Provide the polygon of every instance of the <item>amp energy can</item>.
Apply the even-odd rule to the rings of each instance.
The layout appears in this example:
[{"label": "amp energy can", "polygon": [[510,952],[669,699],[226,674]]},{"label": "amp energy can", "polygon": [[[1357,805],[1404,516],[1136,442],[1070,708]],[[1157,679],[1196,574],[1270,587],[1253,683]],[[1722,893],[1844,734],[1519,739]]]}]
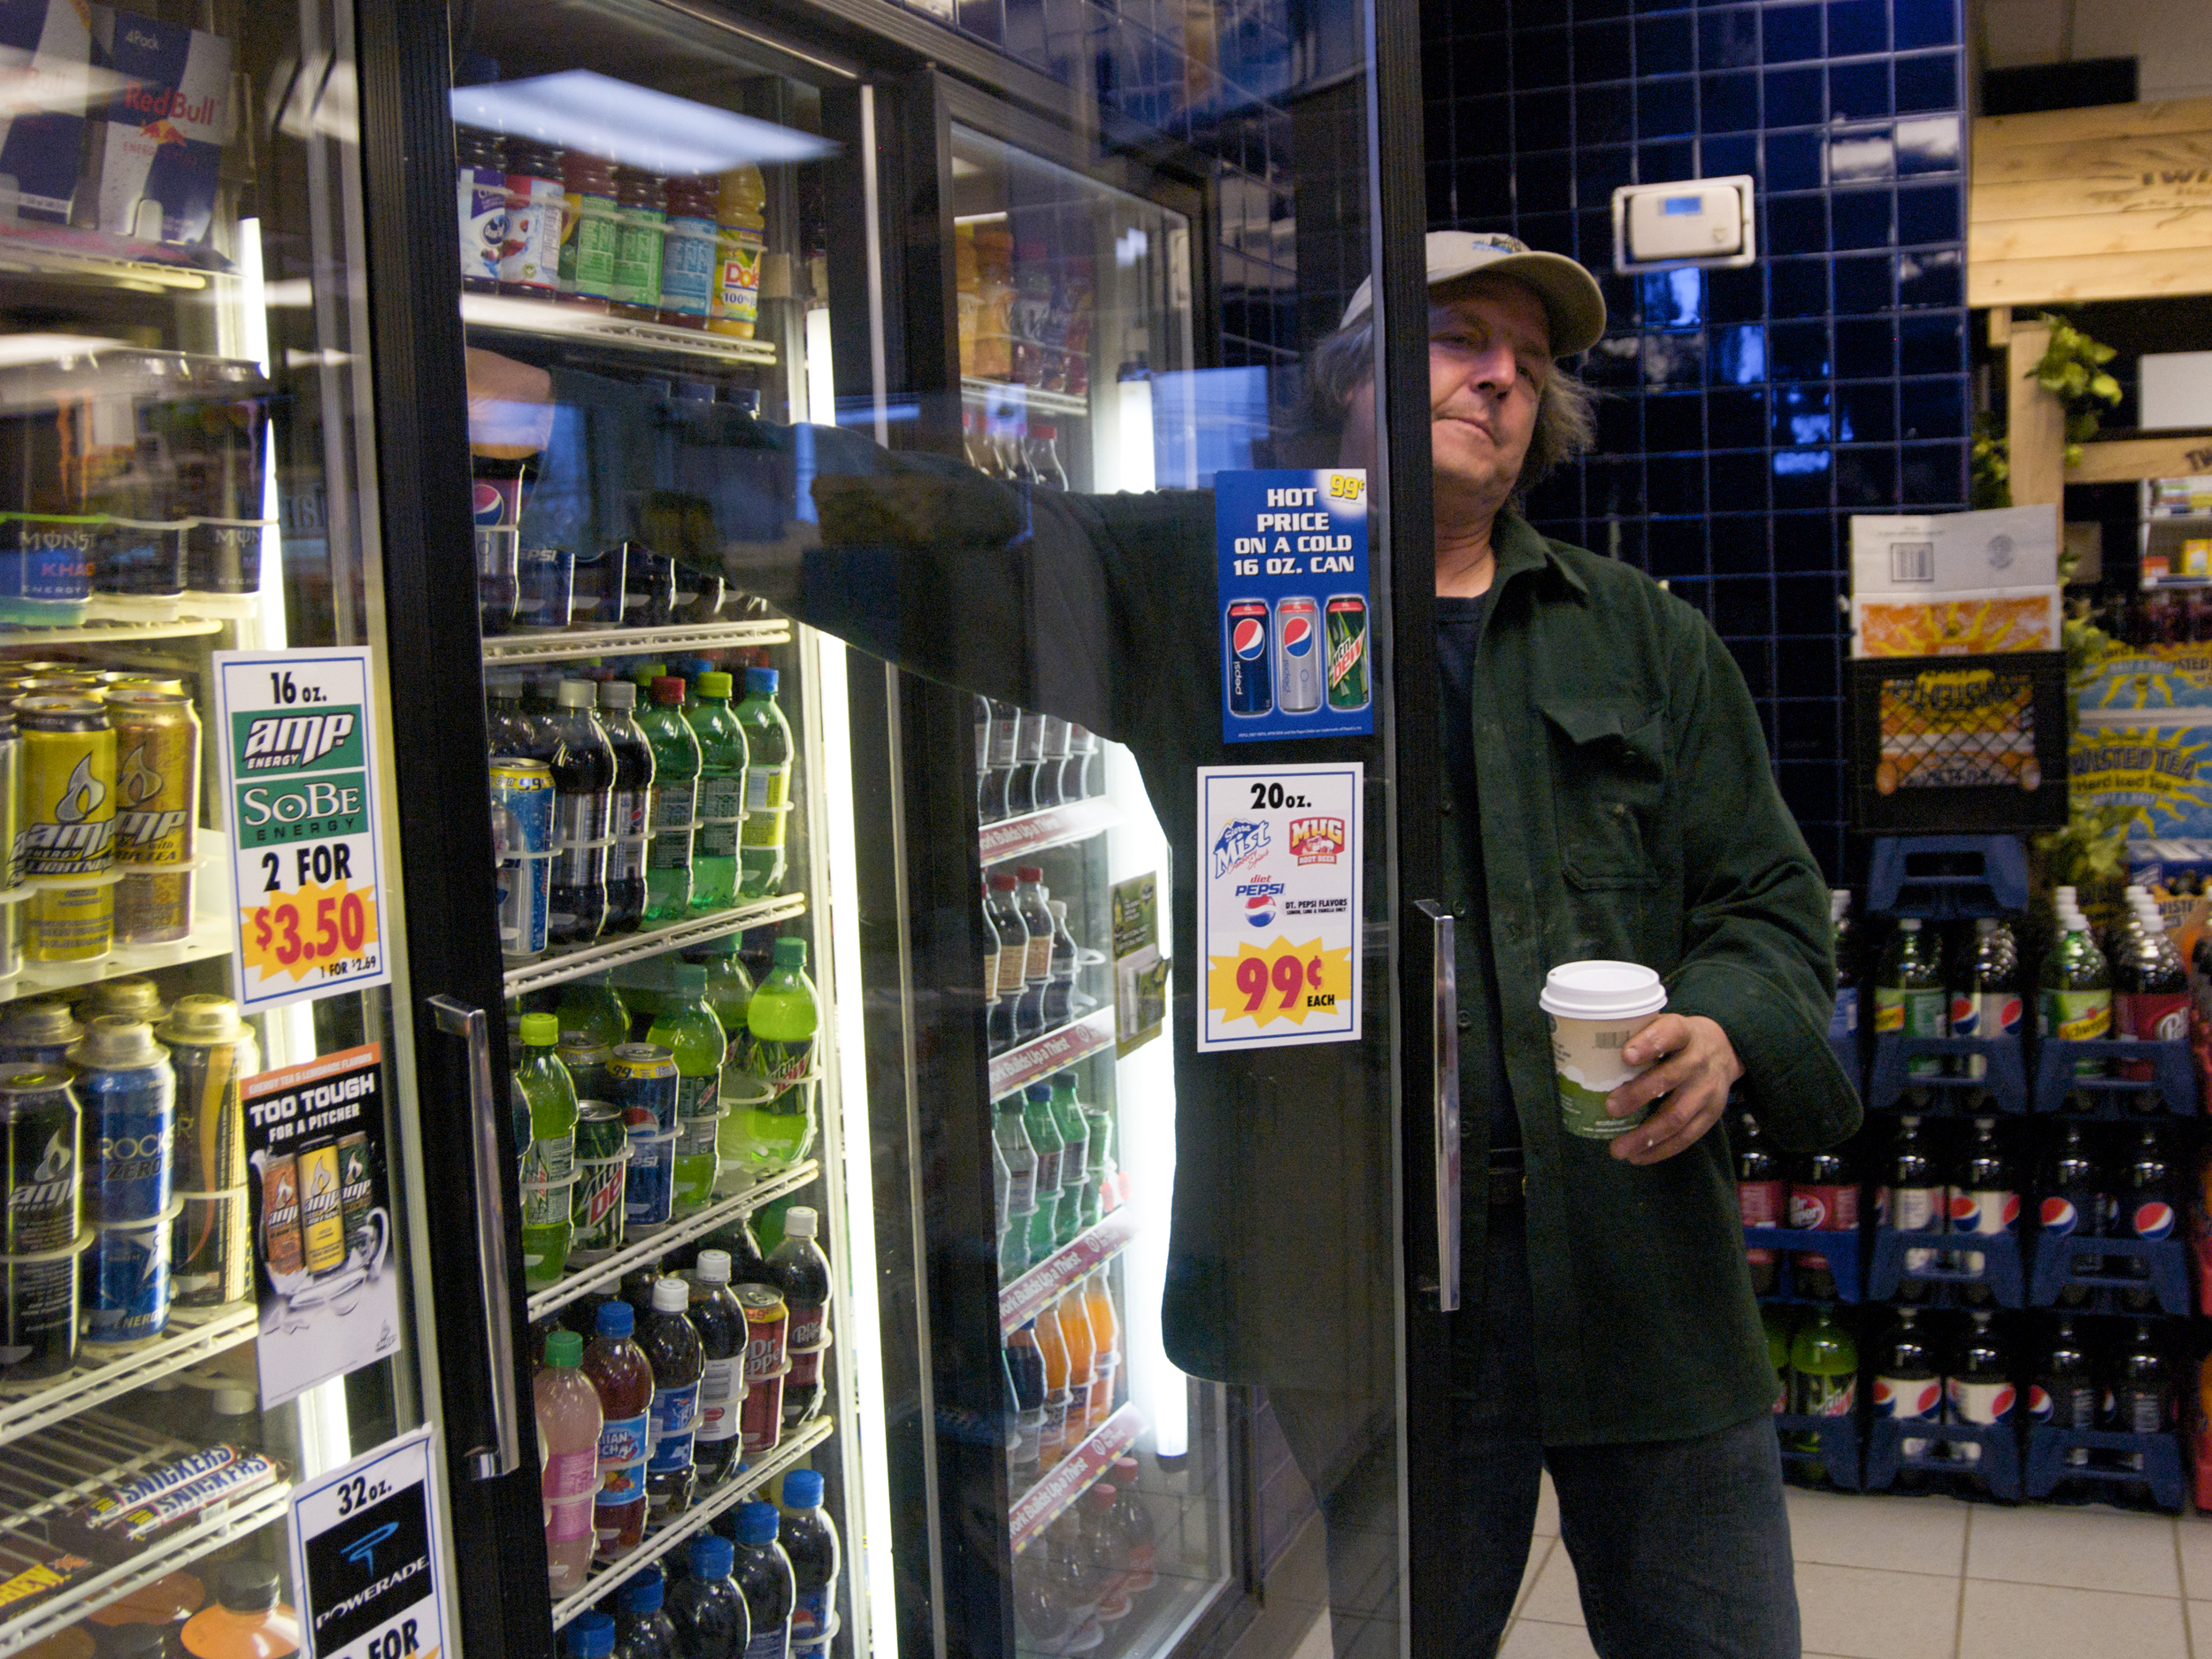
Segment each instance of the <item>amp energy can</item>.
[{"label": "amp energy can", "polygon": [[373,1171],[366,1133],[356,1130],[342,1136],[337,1141],[342,1215],[344,1235],[349,1245],[365,1242],[368,1213],[373,1206]]},{"label": "amp energy can", "polygon": [[1280,709],[1286,713],[1309,713],[1319,709],[1324,698],[1324,677],[1320,611],[1311,597],[1285,597],[1275,603],[1278,697]]},{"label": "amp energy can", "polygon": [[326,1140],[301,1148],[297,1154],[303,1266],[309,1273],[324,1273],[342,1264],[347,1256],[338,1151],[334,1141]]},{"label": "amp energy can", "polygon": [[503,958],[510,962],[529,961],[541,956],[546,949],[552,853],[552,824],[555,790],[549,766],[545,762],[518,757],[496,757],[491,762],[490,793],[497,869],[497,921]]},{"label": "amp energy can", "polygon": [[57,1068],[16,1067],[0,1072],[0,1379],[11,1382],[57,1376],[74,1363],[78,1326],[78,1251],[82,1183],[79,1157],[81,1115],[67,1071]]},{"label": "amp energy can", "polygon": [[201,721],[187,696],[116,686],[104,696],[118,749],[115,860],[125,870],[116,895],[115,939],[125,944],[173,942],[189,936],[193,917],[193,885],[200,785]]},{"label": "amp energy can", "polygon": [[301,1273],[303,1268],[303,1249],[300,1229],[300,1194],[297,1157],[288,1154],[271,1154],[264,1159],[261,1170],[263,1257],[273,1281],[280,1281]]},{"label": "amp energy can", "polygon": [[116,739],[102,703],[91,696],[65,694],[26,695],[15,703],[23,754],[22,874],[36,889],[24,905],[24,952],[34,962],[92,961],[108,955],[113,941],[114,895],[111,879],[116,797]]},{"label": "amp energy can", "polygon": [[[177,1085],[166,1052],[144,1022],[115,1016],[98,1016],[91,1023],[84,1038],[67,1051],[84,1121],[87,1157],[85,1206],[88,1219],[99,1224],[145,1223],[163,1215],[170,1207],[173,1183]],[[165,1286],[168,1251],[161,1251]]]},{"label": "amp energy can", "polygon": [[178,1120],[175,1186],[184,1205],[178,1219],[172,1268],[177,1303],[188,1306],[213,1305],[238,1299],[246,1292],[251,1261],[249,1234],[250,1198],[240,1086],[242,1075],[258,1067],[258,1049],[231,998],[193,994],[180,998],[155,1035],[169,1047],[177,1085]]}]

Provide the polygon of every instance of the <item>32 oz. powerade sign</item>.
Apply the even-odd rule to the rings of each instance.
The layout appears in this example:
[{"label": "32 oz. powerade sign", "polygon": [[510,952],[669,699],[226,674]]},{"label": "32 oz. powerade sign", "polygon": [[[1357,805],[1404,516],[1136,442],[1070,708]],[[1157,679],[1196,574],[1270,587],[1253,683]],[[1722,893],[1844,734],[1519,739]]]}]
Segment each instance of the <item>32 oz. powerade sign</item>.
[{"label": "32 oz. powerade sign", "polygon": [[306,1659],[442,1659],[447,1649],[447,1593],[442,1579],[438,1507],[432,1484],[433,1430],[426,1425],[294,1489],[289,1551]]},{"label": "32 oz. powerade sign", "polygon": [[1368,486],[1363,470],[1222,471],[1215,481],[1225,741],[1371,734],[1373,729],[1373,682],[1368,555]]}]

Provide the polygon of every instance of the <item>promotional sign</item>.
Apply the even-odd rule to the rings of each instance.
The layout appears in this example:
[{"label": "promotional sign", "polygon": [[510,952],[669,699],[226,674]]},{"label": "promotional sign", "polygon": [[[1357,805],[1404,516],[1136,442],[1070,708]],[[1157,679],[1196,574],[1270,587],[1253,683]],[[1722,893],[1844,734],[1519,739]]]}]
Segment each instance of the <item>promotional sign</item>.
[{"label": "promotional sign", "polygon": [[301,1632],[307,1659],[441,1659],[446,1644],[436,1502],[430,1476],[433,1429],[426,1425],[296,1488],[291,1496],[290,1553]]},{"label": "promotional sign", "polygon": [[1112,954],[1116,988],[1118,1054],[1124,1057],[1161,1033],[1165,1017],[1169,961],[1161,955],[1158,941],[1158,873],[1147,872],[1114,884],[1110,890]]},{"label": "promotional sign", "polygon": [[388,1193],[380,1047],[372,1043],[248,1079],[242,1084],[259,1325],[257,1354],[264,1406],[278,1405],[319,1382],[352,1371],[396,1351],[400,1341],[399,1279]]},{"label": "promotional sign", "polygon": [[377,818],[368,652],[359,648],[268,652],[216,651],[217,753],[234,842],[239,936],[233,959],[237,999],[245,1012],[387,983],[392,975],[381,932],[383,864]]},{"label": "promotional sign", "polygon": [[1203,887],[1198,909],[1199,953],[1204,968],[1197,1044],[1201,1050],[1348,1041],[1359,1036],[1363,765],[1356,762],[1305,766],[1198,768],[1199,869]]},{"label": "promotional sign", "polygon": [[1215,480],[1225,741],[1371,734],[1373,686],[1370,595],[1367,572],[1368,498],[1363,470],[1221,471]]}]

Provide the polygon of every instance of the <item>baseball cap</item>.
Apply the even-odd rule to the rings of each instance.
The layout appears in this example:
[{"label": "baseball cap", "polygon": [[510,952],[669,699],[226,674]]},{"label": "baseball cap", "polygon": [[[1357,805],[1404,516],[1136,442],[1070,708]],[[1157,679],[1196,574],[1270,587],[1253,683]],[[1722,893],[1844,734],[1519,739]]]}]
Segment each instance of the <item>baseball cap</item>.
[{"label": "baseball cap", "polygon": [[[1480,271],[1517,280],[1536,292],[1546,307],[1554,356],[1571,356],[1587,349],[1603,335],[1606,314],[1603,295],[1595,279],[1578,263],[1562,255],[1533,250],[1516,237],[1502,234],[1432,230],[1425,237],[1427,285],[1432,288]],[[1345,311],[1340,327],[1348,326],[1372,307],[1371,277],[1362,281]]]}]

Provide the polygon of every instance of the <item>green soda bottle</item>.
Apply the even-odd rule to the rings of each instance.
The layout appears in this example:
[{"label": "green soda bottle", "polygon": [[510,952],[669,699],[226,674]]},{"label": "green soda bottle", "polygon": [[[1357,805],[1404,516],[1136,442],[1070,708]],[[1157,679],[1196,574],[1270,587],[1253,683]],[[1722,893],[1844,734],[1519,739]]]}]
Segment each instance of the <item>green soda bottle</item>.
[{"label": "green soda bottle", "polygon": [[655,768],[651,816],[653,838],[648,860],[646,922],[663,925],[684,918],[689,910],[694,879],[692,865],[697,787],[702,762],[699,742],[682,716],[684,682],[664,675],[652,684],[652,706],[638,721],[653,751]]},{"label": "green soda bottle", "polygon": [[[1939,949],[1916,917],[1899,918],[1877,973],[1875,994],[1875,1028],[1878,1035],[1893,1034],[1907,1038],[1940,1038],[1948,1034],[1948,997]],[[1920,1056],[1907,1061],[1907,1075],[1913,1077],[1936,1076],[1942,1069],[1942,1059],[1936,1056]]]},{"label": "green soda bottle", "polygon": [[522,1158],[523,1247],[526,1285],[532,1289],[542,1289],[557,1281],[565,1267],[570,1240],[570,1185],[572,1181],[578,1106],[571,1077],[556,1052],[560,1033],[559,1018],[549,1013],[526,1014],[521,1020],[522,1057],[514,1068],[513,1087],[528,1113],[530,1137]]},{"label": "green soda bottle", "polygon": [[[2070,888],[2060,887],[2056,920],[2059,940],[2044,958],[2039,977],[2039,1030],[2043,1038],[2072,1041],[2106,1040],[2112,1035],[2113,994],[2110,967],[2095,942]],[[2077,1079],[2105,1076],[2108,1063],[2093,1058],[2076,1058],[2071,1068]]]},{"label": "green soda bottle", "polygon": [[748,900],[770,896],[780,892],[786,871],[786,826],[789,808],[794,746],[788,724],[776,700],[780,675],[774,669],[751,668],[746,672],[746,695],[734,715],[743,731],[750,757],[740,854],[740,894]]},{"label": "green soda bottle", "polygon": [[786,937],[774,941],[772,972],[757,986],[746,1009],[746,1033],[739,1047],[740,1069],[765,1101],[735,1106],[731,1137],[749,1180],[794,1166],[809,1154],[815,1133],[812,1076],[818,1018],[818,995],[804,971],[808,951],[804,940]]},{"label": "green soda bottle", "polygon": [[1090,1187],[1088,1121],[1077,1098],[1073,1073],[1064,1071],[1049,1080],[1049,1106],[1064,1141],[1061,1204],[1053,1232],[1056,1248],[1070,1243],[1096,1216],[1086,1219],[1086,1198]]},{"label": "green soda bottle", "polygon": [[708,671],[695,680],[696,700],[684,714],[698,742],[701,757],[695,812],[697,827],[693,851],[693,888],[689,911],[695,915],[730,908],[735,902],[738,883],[738,844],[747,789],[748,740],[728,703],[733,683],[727,673]]},{"label": "green soda bottle", "polygon": [[729,1042],[737,1043],[746,1029],[746,1010],[756,988],[739,956],[739,937],[733,933],[704,942],[687,954],[701,963],[706,972],[705,1000],[721,1025]]},{"label": "green soda bottle", "polygon": [[[1793,1376],[1793,1411],[1802,1416],[1850,1419],[1854,1409],[1857,1366],[1855,1345],[1850,1334],[1837,1323],[1833,1306],[1821,1303],[1811,1319],[1799,1328],[1790,1347],[1790,1362]],[[1817,1434],[1801,1435],[1801,1449],[1814,1453],[1819,1449]]]},{"label": "green soda bottle", "polygon": [[695,1212],[710,1201],[718,1169],[718,1121],[723,1112],[719,1082],[727,1044],[721,1025],[705,1000],[706,970],[697,964],[680,964],[674,970],[675,988],[663,999],[646,1041],[672,1049],[679,1071],[676,1145],[674,1153],[673,1209],[678,1213]]},{"label": "green soda bottle", "polygon": [[1110,1208],[1118,1208],[1118,1201],[1110,1206],[1105,1198],[1106,1189],[1118,1171],[1116,1157],[1116,1127],[1112,1111],[1107,1107],[1093,1105],[1083,1109],[1089,1129],[1089,1158],[1088,1213],[1084,1225],[1094,1225]]},{"label": "green soda bottle", "polygon": [[1041,1082],[1029,1085],[1024,1092],[1024,1123],[1036,1154],[1036,1208],[1030,1218],[1028,1244],[1031,1264],[1041,1262],[1053,1253],[1061,1236],[1059,1213],[1064,1202],[1064,1183],[1066,1144],[1051,1106],[1049,1086]]},{"label": "green soda bottle", "polygon": [[556,1015],[561,1032],[585,1032],[611,1048],[629,1041],[630,1015],[609,971],[569,982],[563,992]]}]

